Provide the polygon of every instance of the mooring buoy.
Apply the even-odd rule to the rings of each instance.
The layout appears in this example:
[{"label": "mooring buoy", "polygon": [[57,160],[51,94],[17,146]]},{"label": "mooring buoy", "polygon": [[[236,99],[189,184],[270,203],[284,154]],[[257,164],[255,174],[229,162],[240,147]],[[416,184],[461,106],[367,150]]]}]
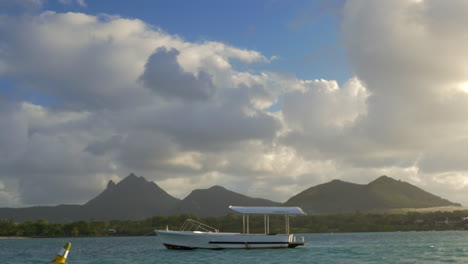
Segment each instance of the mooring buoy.
[{"label": "mooring buoy", "polygon": [[51,262],[52,263],[66,263],[66,261],[69,251],[71,247],[71,243],[69,242],[67,243],[66,243],[64,247],[60,250],[58,254]]}]

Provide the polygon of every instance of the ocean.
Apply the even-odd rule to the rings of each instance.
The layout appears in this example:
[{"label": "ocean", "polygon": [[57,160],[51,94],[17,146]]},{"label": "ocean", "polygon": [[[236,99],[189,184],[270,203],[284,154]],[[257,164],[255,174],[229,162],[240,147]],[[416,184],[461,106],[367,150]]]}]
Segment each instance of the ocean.
[{"label": "ocean", "polygon": [[237,263],[341,263],[464,263],[468,263],[468,232],[460,231],[446,231],[442,232],[403,232],[381,233],[346,233],[324,234],[304,234],[307,246],[292,249],[226,250],[194,250],[182,251],[165,249],[157,237],[148,236],[142,237],[81,238],[63,238],[0,240],[0,264],[44,264],[53,259],[66,242],[72,242],[72,247],[66,262],[72,264],[116,264],[139,263],[143,264],[152,263],[212,263],[218,264]]}]

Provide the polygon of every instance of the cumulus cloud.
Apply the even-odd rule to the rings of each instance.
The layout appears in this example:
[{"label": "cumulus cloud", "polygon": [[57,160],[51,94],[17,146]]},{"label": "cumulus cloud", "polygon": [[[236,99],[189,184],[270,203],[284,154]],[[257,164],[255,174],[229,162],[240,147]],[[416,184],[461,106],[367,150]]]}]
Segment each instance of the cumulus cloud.
[{"label": "cumulus cloud", "polygon": [[367,110],[366,106],[366,102],[368,95],[366,88],[356,79],[351,79],[341,89],[335,81],[320,80],[308,81],[303,81],[301,89],[287,93],[284,98],[283,107],[282,111],[289,126],[295,131],[306,133],[317,133],[317,129],[329,130],[330,129],[336,129],[341,130],[355,123],[358,118],[366,115]]},{"label": "cumulus cloud", "polygon": [[[466,171],[455,164],[460,157],[456,145],[463,146],[466,142],[465,138],[468,119],[466,115],[467,93],[461,88],[467,80],[468,51],[462,43],[466,43],[467,30],[465,26],[468,9],[467,1],[456,1],[444,2],[428,0],[420,1],[356,1],[347,1],[344,11],[343,31],[344,42],[356,74],[372,95],[368,101],[368,116],[360,125],[364,136],[372,147],[361,149],[365,152],[380,154],[395,165],[410,167],[415,162],[419,170],[418,175],[430,189],[435,190],[437,185],[443,182],[446,186],[451,185],[450,181],[438,181],[442,174],[434,173],[434,164],[448,174],[453,169],[453,176],[459,178],[466,177]],[[465,181],[458,181],[466,188]]]}]

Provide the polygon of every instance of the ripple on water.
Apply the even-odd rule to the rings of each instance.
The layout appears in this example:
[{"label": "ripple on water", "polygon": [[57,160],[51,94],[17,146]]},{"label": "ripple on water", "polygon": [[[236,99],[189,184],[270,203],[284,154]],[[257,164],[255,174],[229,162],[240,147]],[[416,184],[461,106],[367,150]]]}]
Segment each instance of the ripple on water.
[{"label": "ripple on water", "polygon": [[239,263],[333,263],[454,263],[468,263],[468,250],[466,246],[468,239],[468,232],[456,231],[447,232],[414,232],[327,234],[305,234],[307,246],[302,248],[278,250],[210,250],[177,251],[165,249],[156,237],[125,237],[103,238],[70,238],[48,239],[0,240],[0,264],[42,264],[52,259],[55,255],[66,242],[72,242],[72,249],[69,255],[68,264],[84,264],[171,263],[214,263],[218,264]]}]

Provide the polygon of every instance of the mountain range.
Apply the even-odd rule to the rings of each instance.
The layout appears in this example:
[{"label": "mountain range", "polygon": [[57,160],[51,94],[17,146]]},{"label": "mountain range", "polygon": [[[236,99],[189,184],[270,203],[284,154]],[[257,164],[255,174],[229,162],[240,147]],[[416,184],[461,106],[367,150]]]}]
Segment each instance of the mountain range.
[{"label": "mountain range", "polygon": [[186,214],[193,214],[201,217],[212,216],[223,216],[230,212],[228,205],[259,206],[300,206],[306,212],[310,214],[351,212],[357,211],[368,212],[382,212],[389,209],[404,208],[423,208],[445,206],[460,206],[460,205],[434,195],[406,182],[402,182],[386,176],[382,176],[366,185],[357,184],[336,180],[309,188],[287,200],[284,204],[260,198],[254,198],[231,191],[219,186],[195,190],[182,200],[173,197],[153,182],[149,182],[144,178],[131,174],[117,184],[110,180],[106,189],[93,199],[82,205],[37,206],[24,208],[0,208],[0,218],[13,220],[17,222],[32,221],[40,219],[60,223],[77,221],[110,220],[137,220],[155,216],[162,216]]}]

